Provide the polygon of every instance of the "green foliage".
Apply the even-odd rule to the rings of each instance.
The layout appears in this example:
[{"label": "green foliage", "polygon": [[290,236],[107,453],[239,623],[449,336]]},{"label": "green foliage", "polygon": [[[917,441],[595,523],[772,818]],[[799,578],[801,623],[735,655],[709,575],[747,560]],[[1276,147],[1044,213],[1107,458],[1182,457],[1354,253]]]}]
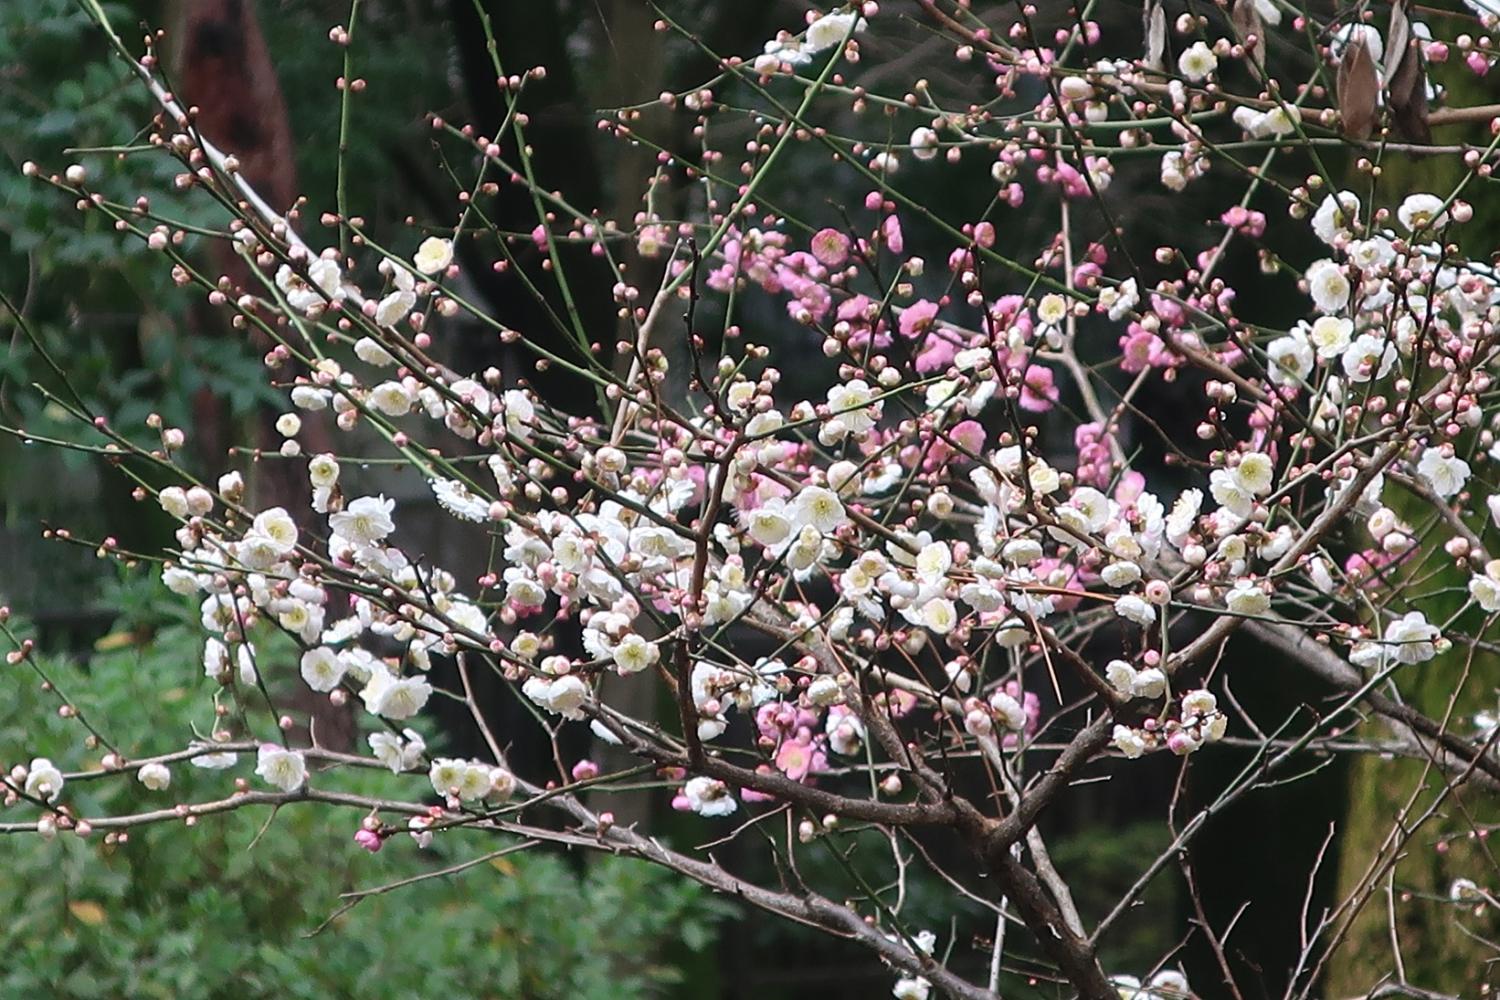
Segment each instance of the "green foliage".
[{"label": "green foliage", "polygon": [[[50,175],[75,162],[88,166],[89,189],[122,206],[149,195],[151,212],[176,222],[214,228],[225,220],[209,198],[177,195],[172,182],[181,165],[144,141],[157,107],[75,0],[30,0],[0,4],[0,264],[0,291],[22,312],[42,346],[67,370],[67,387],[55,377],[7,309],[0,305],[0,425],[51,438],[91,441],[94,436],[32,384],[70,401],[75,390],[93,413],[106,415],[115,429],[142,444],[155,443],[144,419],[154,411],[170,426],[195,426],[195,399],[213,398],[231,421],[243,422],[260,407],[286,405],[266,379],[259,352],[246,337],[229,335],[196,294],[175,286],[163,256],[147,250],[140,238],[120,234],[100,211],[79,213],[70,194],[21,173],[28,160]],[[353,104],[347,168],[350,198],[376,231],[384,232],[413,208],[412,192],[391,182],[393,150],[423,149],[422,112],[451,105],[449,82],[437,60],[411,59],[412,51],[444,53],[449,25],[437,10],[364,5],[358,71],[371,79],[370,98]],[[344,54],[325,40],[334,13],[324,5],[262,3],[259,11],[288,101],[303,187],[314,206],[333,208],[340,95],[331,85]],[[139,516],[118,478],[98,476],[98,465],[75,451],[28,449],[10,437],[0,436],[0,515],[8,524],[65,523],[82,537],[118,536],[155,547],[132,534]],[[5,589],[34,610],[55,613],[95,600],[93,589],[62,565],[47,561],[28,542],[0,535],[0,570],[9,578]],[[103,5],[130,45],[140,45],[134,25],[170,26],[168,5],[160,0],[114,0]],[[189,260],[205,265],[205,241],[195,238],[185,246]]]},{"label": "green foliage", "polygon": [[[586,859],[543,853],[517,853],[364,900],[315,936],[309,936],[342,903],[338,894],[444,869],[506,846],[506,841],[474,833],[439,838],[427,852],[399,836],[374,856],[351,843],[362,815],[299,804],[273,814],[257,809],[205,817],[191,828],[174,821],[135,829],[125,844],[106,846],[98,833],[85,842],[65,833],[52,842],[16,837],[0,842],[8,878],[0,882],[0,905],[9,916],[0,926],[0,995],[68,998],[179,997],[297,1000],[340,996],[624,999],[660,996],[678,979],[676,952],[706,949],[728,908],[685,880],[640,862],[606,856]],[[110,597],[124,612],[120,624],[85,665],[50,659],[42,666],[91,720],[108,720],[107,737],[127,753],[182,743],[211,723],[210,682],[202,677],[198,640],[178,599],[129,585]],[[226,774],[176,764],[170,789],[155,794],[128,777],[70,782],[65,798],[82,815],[144,811],[224,797],[246,764]],[[15,674],[0,726],[0,747],[35,747],[67,770],[83,764],[79,725],[56,718],[54,697]],[[339,786],[373,795],[413,779],[372,772],[339,772]],[[32,811],[19,805],[7,821]]]},{"label": "green foliage", "polygon": [[[1173,836],[1158,822],[1135,822],[1117,828],[1104,823],[1057,841],[1050,850],[1055,864],[1073,890],[1075,902],[1087,926],[1102,919],[1133,885],[1140,873],[1141,859],[1159,856],[1170,844]],[[1125,918],[1101,956],[1108,971],[1138,974],[1150,969],[1171,946],[1171,924],[1161,916],[1177,911],[1179,884],[1174,878],[1157,878],[1142,892],[1136,914]]]},{"label": "green foliage", "polygon": [[[74,0],[37,0],[0,6],[0,85],[5,95],[0,110],[0,272],[3,290],[24,312],[48,351],[64,362],[71,382],[91,405],[113,415],[124,405],[169,387],[141,353],[140,342],[153,326],[145,317],[181,314],[185,301],[158,256],[149,254],[140,240],[116,232],[111,221],[98,212],[78,213],[72,198],[38,179],[22,177],[21,163],[30,160],[52,173],[75,161],[90,167],[89,187],[113,202],[129,202],[149,191],[153,211],[194,222],[187,200],[172,195],[175,164],[155,151],[119,155],[86,150],[142,146],[137,130],[151,119],[149,95],[130,82],[127,68],[108,51],[100,34]],[[0,373],[5,389],[0,408],[9,423],[20,422],[39,434],[59,429],[68,419],[24,387],[35,380],[61,392],[7,312],[0,310],[0,329],[12,345]],[[186,418],[187,393],[166,393],[164,404],[177,418]],[[124,24],[142,12],[119,3],[105,5]],[[132,366],[146,369],[133,379],[117,377]],[[175,332],[175,327],[158,320],[154,325]]]}]

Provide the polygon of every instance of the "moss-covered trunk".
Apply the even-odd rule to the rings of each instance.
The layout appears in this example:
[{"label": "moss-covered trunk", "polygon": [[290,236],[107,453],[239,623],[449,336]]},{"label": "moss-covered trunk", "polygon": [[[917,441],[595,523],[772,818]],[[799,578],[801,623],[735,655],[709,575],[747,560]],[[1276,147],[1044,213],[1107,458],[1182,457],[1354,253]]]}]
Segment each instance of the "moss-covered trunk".
[{"label": "moss-covered trunk", "polygon": [[[1447,777],[1419,760],[1392,762],[1367,755],[1350,767],[1348,811],[1341,831],[1338,899],[1362,904],[1329,968],[1324,996],[1362,997],[1390,971],[1393,925],[1408,983],[1459,997],[1481,996],[1480,986],[1489,980],[1489,962],[1497,957],[1496,948],[1464,933],[1464,928],[1485,938],[1493,935],[1494,913],[1474,913],[1448,901],[1449,887],[1461,876],[1493,889],[1497,872],[1488,847],[1472,834],[1500,818],[1500,805],[1492,794],[1476,787],[1446,792]],[[1463,652],[1459,650],[1411,671],[1400,685],[1409,704],[1436,718],[1443,718],[1462,668]],[[1476,708],[1493,705],[1497,666],[1493,656],[1478,657],[1454,707],[1452,729],[1464,733]],[[1378,736],[1377,724],[1370,723],[1364,736]],[[1372,859],[1380,862],[1372,875]],[[1396,856],[1393,878],[1390,859]]]}]

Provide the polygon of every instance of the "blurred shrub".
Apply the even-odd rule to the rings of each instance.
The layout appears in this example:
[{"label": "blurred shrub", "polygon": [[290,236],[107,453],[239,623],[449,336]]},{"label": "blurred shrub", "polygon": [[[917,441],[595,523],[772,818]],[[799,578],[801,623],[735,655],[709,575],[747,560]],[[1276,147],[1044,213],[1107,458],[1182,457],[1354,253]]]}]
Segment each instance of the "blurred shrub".
[{"label": "blurred shrub", "polygon": [[[49,843],[23,837],[0,841],[8,878],[1,881],[0,996],[65,998],[172,997],[296,1000],[353,996],[631,1000],[663,995],[680,977],[676,967],[710,945],[728,906],[686,881],[642,863],[608,856],[580,860],[546,853],[517,853],[464,871],[367,898],[315,936],[308,936],[340,906],[339,893],[385,884],[482,856],[507,842],[475,833],[438,839],[425,853],[404,837],[393,839],[379,855],[368,855],[350,841],[362,816],[350,811],[345,826],[330,828],[328,811],[293,807],[275,814],[253,809],[200,819],[191,829],[173,821],[136,830],[127,843],[108,848],[97,833],[87,842],[66,834]],[[207,730],[213,722],[197,639],[185,623],[190,612],[166,592],[133,583],[108,595],[124,616],[85,664],[44,659],[43,667],[89,718],[109,719],[131,728],[105,734],[127,754],[146,751],[154,734]],[[79,812],[164,809],[175,802],[222,798],[246,765],[226,774],[176,764],[170,790],[154,794],[137,783],[73,781],[66,796]],[[19,695],[0,715],[0,744],[44,747],[64,769],[78,763],[78,725],[55,718],[55,697],[34,685],[14,685]],[[398,778],[371,771],[358,788],[373,795]],[[21,720],[50,719],[45,732],[21,732]],[[256,837],[269,821],[275,835]]]}]

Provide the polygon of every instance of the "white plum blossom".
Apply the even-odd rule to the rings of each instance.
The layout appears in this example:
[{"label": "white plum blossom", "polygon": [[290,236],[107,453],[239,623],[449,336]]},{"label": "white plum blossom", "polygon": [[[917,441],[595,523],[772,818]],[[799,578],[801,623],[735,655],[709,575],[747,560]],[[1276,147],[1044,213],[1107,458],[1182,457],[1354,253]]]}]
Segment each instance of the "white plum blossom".
[{"label": "white plum blossom", "polygon": [[1274,481],[1274,464],[1269,456],[1260,452],[1250,452],[1241,456],[1233,471],[1234,481],[1243,489],[1255,496],[1262,496],[1270,492]]},{"label": "white plum blossom", "polygon": [[918,127],[912,132],[908,141],[914,158],[923,161],[934,159],[938,155],[940,139],[936,132],[926,127]]},{"label": "white plum blossom", "polygon": [[1192,529],[1201,509],[1203,497],[1202,491],[1197,489],[1188,489],[1179,495],[1166,519],[1165,527],[1166,537],[1175,545],[1180,545]]},{"label": "white plum blossom", "polygon": [[403,417],[411,411],[414,401],[413,394],[403,383],[395,381],[387,381],[379,384],[370,391],[367,401],[370,407],[383,415],[394,418]]},{"label": "white plum blossom", "polygon": [[738,802],[729,789],[723,782],[704,776],[699,776],[691,779],[684,785],[682,793],[692,811],[705,817],[721,817],[733,814],[738,809]]},{"label": "white plum blossom", "polygon": [[162,791],[167,789],[171,782],[171,772],[167,765],[157,762],[143,764],[137,771],[137,780],[150,791]]},{"label": "white plum blossom", "polygon": [[1446,454],[1442,448],[1429,447],[1423,453],[1417,467],[1417,474],[1421,477],[1437,496],[1445,499],[1458,493],[1463,489],[1471,471],[1467,462],[1450,454]]},{"label": "white plum blossom", "polygon": [[372,755],[392,772],[397,774],[418,768],[426,750],[425,741],[415,730],[407,728],[399,735],[386,730],[379,730],[370,734],[367,739]]},{"label": "white plum blossom", "polygon": [[819,707],[826,707],[843,702],[844,698],[842,690],[836,678],[828,675],[821,675],[813,679],[806,691],[807,700],[813,705]]},{"label": "white plum blossom", "polygon": [[393,327],[408,315],[416,305],[417,301],[416,295],[410,291],[396,290],[383,297],[376,307],[374,317],[377,324],[383,327]]},{"label": "white plum blossom", "polygon": [[395,502],[382,496],[364,496],[351,501],[343,511],[329,515],[329,525],[332,530],[355,545],[368,546],[380,542],[394,530],[395,526],[391,517]]},{"label": "white plum blossom", "polygon": [[1139,698],[1158,699],[1168,690],[1168,680],[1164,671],[1157,667],[1149,667],[1138,670],[1124,660],[1113,660],[1105,667],[1105,676],[1110,685],[1120,694],[1130,698]]},{"label": "white plum blossom", "polygon": [[1330,316],[1321,316],[1313,322],[1307,335],[1307,340],[1314,348],[1319,358],[1325,360],[1341,357],[1351,342],[1353,330],[1353,322],[1346,318]]},{"label": "white plum blossom", "polygon": [[375,340],[369,337],[361,337],[354,343],[354,353],[361,361],[376,367],[387,367],[395,363],[395,359],[385,347]]},{"label": "white plum blossom", "polygon": [[1117,615],[1144,627],[1148,627],[1155,624],[1157,616],[1156,607],[1141,597],[1132,594],[1122,596],[1114,602],[1114,610]]},{"label": "white plum blossom", "polygon": [[501,802],[507,801],[512,798],[520,786],[519,781],[513,773],[502,767],[489,768],[489,775],[490,787],[487,796]]},{"label": "white plum blossom", "polygon": [[862,752],[865,733],[864,725],[853,712],[835,710],[828,713],[825,724],[825,730],[828,736],[830,747],[837,753],[844,756],[854,756]]},{"label": "white plum blossom", "polygon": [[1210,494],[1219,505],[1240,518],[1248,518],[1253,510],[1255,496],[1231,470],[1217,469],[1210,474]]},{"label": "white plum blossom", "polygon": [[855,379],[830,387],[826,396],[830,413],[837,415],[837,421],[847,433],[860,437],[873,427],[881,412],[881,404],[874,400],[875,393],[864,379]]},{"label": "white plum blossom", "polygon": [[790,510],[792,523],[798,526],[810,526],[822,535],[831,533],[844,523],[847,517],[844,506],[836,493],[823,487],[813,486],[803,489],[797,496]]},{"label": "white plum blossom", "polygon": [[300,659],[300,674],[309,687],[315,691],[326,692],[334,690],[342,680],[347,668],[346,664],[335,651],[325,646],[321,646],[306,651]]},{"label": "white plum blossom", "polygon": [[1190,168],[1179,151],[1173,150],[1163,154],[1160,166],[1160,178],[1163,185],[1171,190],[1179,192],[1185,190],[1190,179]]},{"label": "white plum blossom", "polygon": [[290,397],[293,405],[300,409],[311,411],[325,410],[328,406],[332,395],[328,390],[308,385],[298,385],[291,390]]},{"label": "white plum blossom", "polygon": [[447,269],[453,259],[453,246],[452,241],[438,237],[427,237],[420,245],[412,260],[418,271],[425,275],[434,275]]},{"label": "white plum blossom", "polygon": [[1409,232],[1416,233],[1426,229],[1443,227],[1448,219],[1444,200],[1436,195],[1424,193],[1415,193],[1407,196],[1397,210],[1397,217],[1400,222]]},{"label": "white plum blossom", "polygon": [[577,675],[568,673],[549,680],[543,677],[532,677],[523,686],[524,693],[536,703],[548,711],[576,721],[585,717],[581,707],[587,702],[589,691],[587,684]]},{"label": "white plum blossom", "polygon": [[1132,276],[1116,286],[1102,288],[1099,294],[1099,305],[1104,308],[1109,319],[1116,322],[1125,318],[1140,302],[1137,280]]},{"label": "white plum blossom", "polygon": [[1355,383],[1365,383],[1375,379],[1384,379],[1395,362],[1397,355],[1396,347],[1389,339],[1374,332],[1366,332],[1357,337],[1342,356],[1342,366],[1346,378]]},{"label": "white plum blossom", "polygon": [[182,487],[172,486],[160,490],[157,495],[158,502],[165,511],[175,517],[184,519],[190,516],[186,492]]},{"label": "white plum blossom", "polygon": [[289,793],[301,788],[307,778],[307,767],[302,753],[265,742],[259,747],[255,772],[262,780],[284,792]]},{"label": "white plum blossom", "polygon": [[1255,112],[1248,108],[1236,109],[1252,112],[1243,125],[1251,136],[1257,138],[1278,137],[1291,135],[1297,131],[1297,110],[1286,104],[1280,104],[1263,112]]},{"label": "white plum blossom", "polygon": [[783,501],[775,499],[741,515],[746,531],[757,544],[769,549],[780,545],[791,536],[793,528],[791,519]]},{"label": "white plum blossom", "polygon": [[458,519],[477,523],[487,520],[489,515],[489,502],[472,492],[468,486],[460,480],[435,478],[428,482],[440,506],[449,513]]},{"label": "white plum blossom", "polygon": [[289,265],[283,263],[274,276],[278,287],[286,297],[287,304],[293,309],[301,313],[311,314],[325,307],[329,302],[343,299],[346,294],[342,284],[342,274],[337,262],[329,258],[320,256],[307,264],[306,279]]},{"label": "white plum blossom", "polygon": [[891,991],[895,1000],[929,1000],[931,989],[931,983],[924,977],[916,976],[914,977],[905,977],[898,979]]},{"label": "white plum blossom", "polygon": [[1342,59],[1343,53],[1352,45],[1361,42],[1366,46],[1373,62],[1378,66],[1382,63],[1384,52],[1384,40],[1379,30],[1375,26],[1351,21],[1342,25],[1334,34],[1329,46],[1330,54],[1335,61]]},{"label": "white plum blossom", "polygon": [[438,758],[433,760],[429,770],[429,779],[434,791],[440,795],[453,796],[465,801],[483,798],[490,793],[493,787],[492,770],[490,766],[479,762],[454,758]]},{"label": "white plum blossom", "polygon": [[1160,971],[1153,975],[1147,984],[1148,994],[1143,996],[1143,1000],[1170,1000],[1191,1000],[1192,994],[1188,979],[1180,971],[1169,969]]},{"label": "white plum blossom", "polygon": [[1395,262],[1396,254],[1390,240],[1380,235],[1375,235],[1367,239],[1352,241],[1347,248],[1348,258],[1367,276],[1378,274]]},{"label": "white plum blossom", "polygon": [[1325,196],[1312,218],[1312,228],[1317,237],[1330,246],[1351,238],[1359,222],[1360,200],[1355,193],[1345,190]]},{"label": "white plum blossom", "polygon": [[1210,47],[1202,41],[1197,41],[1182,52],[1178,60],[1178,69],[1185,78],[1193,82],[1199,82],[1205,79],[1217,69],[1218,59]]},{"label": "white plum blossom", "polygon": [[1491,560],[1486,564],[1484,573],[1472,576],[1467,586],[1473,600],[1485,611],[1491,613],[1500,611],[1500,560]]},{"label": "white plum blossom", "polygon": [[1000,690],[991,695],[989,705],[997,720],[1001,722],[1005,728],[1013,732],[1023,732],[1027,723],[1027,716],[1021,703],[1004,691]]},{"label": "white plum blossom", "polygon": [[1124,660],[1115,659],[1109,662],[1105,669],[1105,677],[1112,687],[1122,694],[1130,694],[1137,672],[1133,666]]},{"label": "white plum blossom", "polygon": [[1136,759],[1143,755],[1148,748],[1148,744],[1140,732],[1128,726],[1116,724],[1112,730],[1111,745],[1129,759]]},{"label": "white plum blossom", "polygon": [[1316,308],[1325,315],[1339,313],[1347,307],[1352,289],[1348,279],[1339,265],[1328,259],[1321,259],[1310,264],[1305,273],[1310,295]]},{"label": "white plum blossom", "polygon": [[660,659],[660,651],[656,644],[635,633],[631,633],[623,638],[615,647],[612,653],[612,658],[619,673],[626,675],[638,673],[654,665]]},{"label": "white plum blossom", "polygon": [[338,481],[341,470],[336,458],[330,454],[319,454],[309,460],[308,469],[309,480],[311,485],[316,488],[329,488],[335,485]]},{"label": "white plum blossom", "polygon": [[1291,335],[1279,338],[1271,342],[1267,347],[1269,377],[1274,384],[1285,386],[1296,386],[1307,381],[1315,366],[1315,352],[1305,335],[1295,331]]},{"label": "white plum blossom", "polygon": [[1425,615],[1418,611],[1412,611],[1388,624],[1383,637],[1388,656],[1403,664],[1415,664],[1430,660],[1438,654],[1437,644],[1441,637],[1437,627],[1427,622]]},{"label": "white plum blossom", "polygon": [[809,25],[804,36],[804,44],[807,52],[815,53],[841,43],[852,33],[857,33],[864,30],[867,22],[864,18],[848,12],[834,12],[822,16]]},{"label": "white plum blossom", "polygon": [[1100,570],[1100,576],[1107,586],[1118,589],[1129,586],[1139,581],[1142,577],[1142,571],[1137,563],[1126,561],[1116,561],[1107,565]]},{"label": "white plum blossom", "polygon": [[1164,672],[1160,668],[1151,667],[1137,672],[1131,681],[1130,692],[1134,697],[1153,699],[1159,698],[1166,693],[1168,681]]},{"label": "white plum blossom", "polygon": [[937,583],[945,577],[952,565],[952,556],[950,547],[944,542],[936,541],[928,544],[919,551],[916,557],[915,567],[918,578],[928,583]]},{"label": "white plum blossom", "polygon": [[1242,580],[1227,592],[1224,598],[1225,606],[1232,612],[1239,615],[1254,616],[1263,614],[1270,608],[1270,597],[1258,584],[1250,580]]},{"label": "white plum blossom", "polygon": [[960,620],[957,609],[952,600],[940,597],[929,600],[922,605],[919,618],[920,623],[936,634],[945,635],[953,630]]},{"label": "white plum blossom", "polygon": [[398,676],[385,669],[376,669],[361,692],[361,698],[370,714],[393,719],[407,719],[420,711],[432,694],[433,687],[422,676]]},{"label": "white plum blossom", "polygon": [[62,772],[48,758],[37,758],[32,760],[26,774],[24,790],[29,797],[42,799],[50,803],[56,801],[62,792],[65,782]]}]

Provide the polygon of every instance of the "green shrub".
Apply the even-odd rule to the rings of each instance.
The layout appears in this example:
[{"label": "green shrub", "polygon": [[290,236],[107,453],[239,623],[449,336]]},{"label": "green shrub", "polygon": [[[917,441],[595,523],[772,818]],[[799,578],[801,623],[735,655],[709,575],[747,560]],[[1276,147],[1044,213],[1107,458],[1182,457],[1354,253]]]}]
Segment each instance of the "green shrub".
[{"label": "green shrub", "polygon": [[[366,899],[313,934],[341,905],[340,894],[446,868],[506,846],[507,841],[477,833],[439,837],[427,852],[401,836],[372,856],[351,843],[362,815],[288,806],[275,814],[250,809],[202,818],[191,828],[174,821],[133,830],[126,844],[106,845],[98,832],[86,841],[65,833],[51,842],[17,836],[0,842],[8,877],[1,881],[0,996],[73,998],[174,997],[296,1000],[328,997],[587,998],[626,1000],[662,995],[678,979],[674,962],[708,946],[727,906],[672,874],[631,860],[522,852]],[[44,657],[41,665],[87,716],[132,728],[105,734],[128,755],[185,738],[191,725],[208,729],[210,681],[203,679],[197,640],[172,597],[165,616],[162,594],[128,586],[110,597],[127,614],[85,664]],[[152,793],[136,782],[71,782],[67,797],[81,815],[162,808],[170,803],[220,798],[231,790],[231,774],[175,765],[169,791]],[[79,766],[78,724],[56,718],[54,696],[14,675],[15,698],[0,715],[0,748],[39,747],[67,770]],[[370,771],[355,779],[343,770],[339,782],[375,794],[395,777]],[[42,733],[29,720],[49,719]]]}]

